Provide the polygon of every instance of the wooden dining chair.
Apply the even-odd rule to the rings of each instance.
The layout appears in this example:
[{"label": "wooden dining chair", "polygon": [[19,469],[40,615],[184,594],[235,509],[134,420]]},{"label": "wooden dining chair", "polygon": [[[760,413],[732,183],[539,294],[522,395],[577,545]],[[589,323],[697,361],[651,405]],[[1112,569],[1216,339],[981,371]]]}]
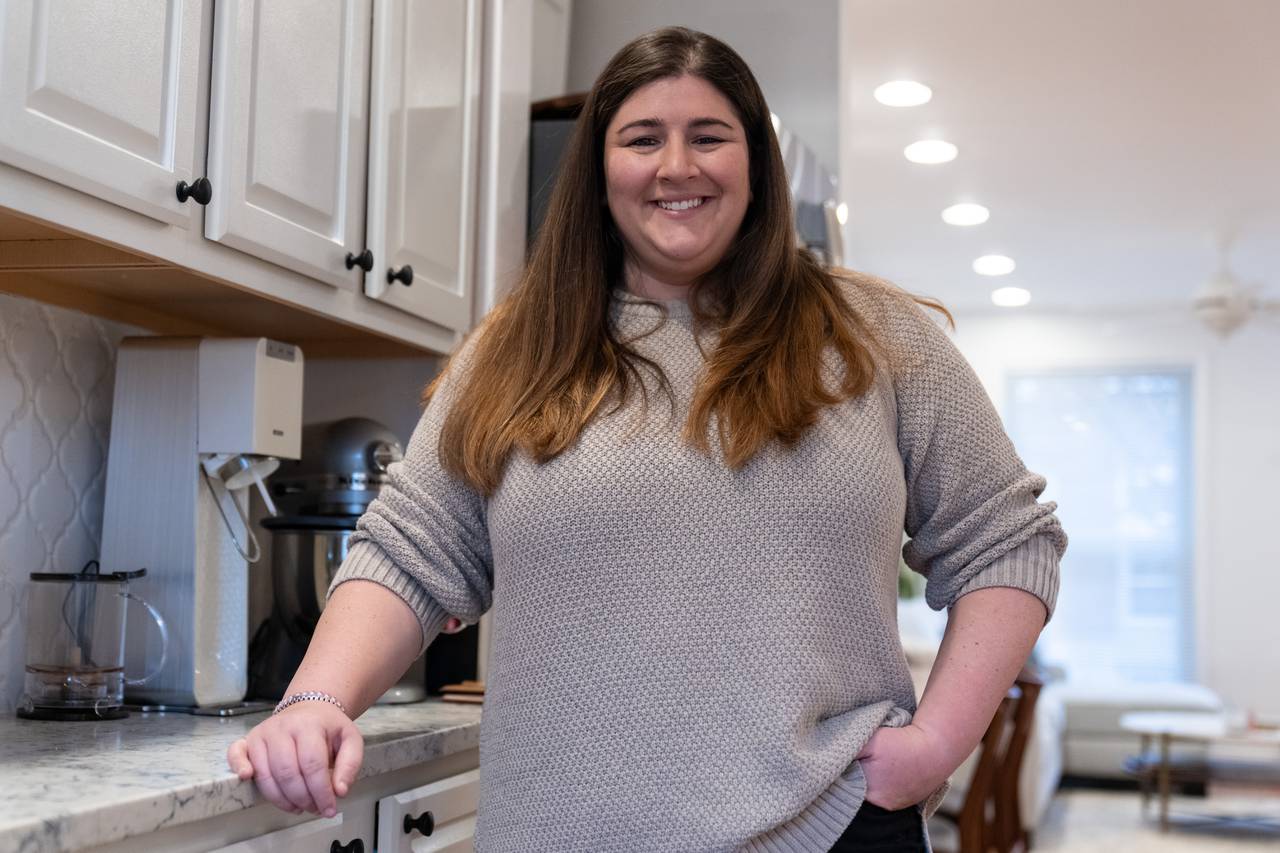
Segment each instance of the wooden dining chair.
[{"label": "wooden dining chair", "polygon": [[[952,853],[988,853],[993,849],[999,849],[999,837],[997,831],[997,782],[1003,762],[1003,753],[1012,739],[1012,727],[1021,695],[1017,687],[1013,687],[1001,701],[980,743],[978,758],[958,811],[951,811],[944,806],[934,813],[934,817],[955,824],[958,835],[958,849]],[[944,849],[934,846],[935,853],[944,853]]]},{"label": "wooden dining chair", "polygon": [[980,744],[978,759],[958,813],[940,808],[935,816],[955,824],[958,832],[959,853],[1023,853],[1031,848],[1032,838],[1022,825],[1019,795],[1021,765],[1034,723],[1035,709],[1043,682],[1033,667],[1027,666],[1020,671],[1013,685],[1002,700]]},{"label": "wooden dining chair", "polygon": [[994,846],[1000,853],[1024,853],[1031,848],[1032,839],[1022,823],[1019,795],[1021,769],[1026,747],[1033,729],[1036,706],[1043,683],[1039,676],[1028,668],[1024,668],[1015,682],[1015,689],[1020,695],[1013,710],[1008,742],[1005,746],[995,778],[995,807]]}]

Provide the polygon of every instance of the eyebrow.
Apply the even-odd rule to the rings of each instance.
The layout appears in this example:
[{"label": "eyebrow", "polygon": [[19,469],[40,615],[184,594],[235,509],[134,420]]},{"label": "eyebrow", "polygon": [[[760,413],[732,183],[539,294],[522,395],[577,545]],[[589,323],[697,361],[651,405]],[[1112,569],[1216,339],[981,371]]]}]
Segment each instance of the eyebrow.
[{"label": "eyebrow", "polygon": [[[645,118],[628,123],[617,130],[619,134],[636,127],[653,128],[661,128],[666,126],[662,120],[657,118]],[[719,126],[730,130],[734,129],[732,125],[722,119],[711,117],[698,117],[689,122],[689,128],[697,128],[709,126]]]}]

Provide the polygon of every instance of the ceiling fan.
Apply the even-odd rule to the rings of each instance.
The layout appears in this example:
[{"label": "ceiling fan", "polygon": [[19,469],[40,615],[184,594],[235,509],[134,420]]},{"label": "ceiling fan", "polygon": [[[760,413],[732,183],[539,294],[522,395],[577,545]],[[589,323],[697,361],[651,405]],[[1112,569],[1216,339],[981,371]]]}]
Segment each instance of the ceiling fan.
[{"label": "ceiling fan", "polygon": [[1263,319],[1280,321],[1280,300],[1265,297],[1260,282],[1243,282],[1232,272],[1229,259],[1241,236],[1243,221],[1227,222],[1214,233],[1218,263],[1218,271],[1202,285],[1192,300],[1191,309],[1202,324],[1222,338],[1226,338],[1247,322]]},{"label": "ceiling fan", "polygon": [[1246,322],[1256,318],[1266,318],[1280,321],[1280,300],[1264,298],[1261,293],[1262,287],[1257,284],[1245,284],[1232,274],[1224,259],[1217,273],[1205,283],[1192,301],[1192,309],[1202,323],[1221,337],[1225,338]]}]

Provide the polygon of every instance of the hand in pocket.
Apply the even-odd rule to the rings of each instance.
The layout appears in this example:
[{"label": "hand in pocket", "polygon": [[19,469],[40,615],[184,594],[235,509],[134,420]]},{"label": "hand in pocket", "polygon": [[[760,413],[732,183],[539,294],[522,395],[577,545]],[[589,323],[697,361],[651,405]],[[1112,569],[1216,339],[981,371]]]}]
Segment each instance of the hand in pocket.
[{"label": "hand in pocket", "polygon": [[899,727],[881,727],[873,735],[858,756],[867,784],[866,801],[886,809],[897,810],[924,801],[946,780],[950,773],[943,757],[945,751],[932,742],[925,731],[913,725]]}]

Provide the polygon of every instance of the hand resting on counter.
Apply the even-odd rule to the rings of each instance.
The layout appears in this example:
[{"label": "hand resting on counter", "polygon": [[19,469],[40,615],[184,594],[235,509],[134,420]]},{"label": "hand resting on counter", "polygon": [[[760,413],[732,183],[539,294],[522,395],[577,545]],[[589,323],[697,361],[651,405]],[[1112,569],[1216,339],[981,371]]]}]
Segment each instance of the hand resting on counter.
[{"label": "hand resting on counter", "polygon": [[347,795],[363,761],[363,739],[355,724],[335,706],[322,702],[299,702],[251,729],[247,736],[232,743],[228,750],[228,765],[243,780],[254,778],[262,795],[277,807],[295,814],[310,812],[328,817],[336,814],[336,798]]},{"label": "hand resting on counter", "polygon": [[[243,780],[254,779],[262,796],[282,810],[296,814],[308,812],[329,817],[337,813],[337,799],[348,795],[363,761],[363,738],[352,719],[335,706],[323,701],[300,701],[263,721],[227,748],[228,767]],[[397,596],[374,583],[352,581],[339,586],[326,606],[306,656],[290,686],[289,695],[305,690],[319,690],[338,697],[356,718],[412,663],[422,636],[417,619]],[[466,626],[451,616],[442,631],[455,634]]]}]

